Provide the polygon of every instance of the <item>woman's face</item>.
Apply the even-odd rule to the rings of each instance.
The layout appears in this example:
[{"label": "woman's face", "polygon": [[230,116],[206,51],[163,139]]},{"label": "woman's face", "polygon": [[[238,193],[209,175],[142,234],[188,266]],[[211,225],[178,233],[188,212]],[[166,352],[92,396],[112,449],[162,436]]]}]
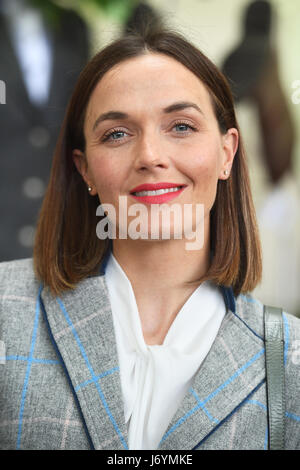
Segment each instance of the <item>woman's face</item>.
[{"label": "woman's face", "polygon": [[[94,90],[88,103],[84,127],[86,146],[84,154],[75,148],[73,155],[74,161],[87,185],[92,187],[90,195],[99,195],[101,203],[111,203],[116,210],[118,226],[119,196],[127,196],[127,207],[140,202],[147,210],[147,216],[150,224],[150,210],[153,203],[179,204],[182,208],[184,204],[204,204],[204,220],[209,220],[208,216],[215,199],[218,179],[227,179],[230,175],[230,171],[238,142],[238,133],[236,129],[230,129],[225,136],[220,133],[209,94],[200,80],[188,69],[174,59],[163,54],[151,53],[130,59],[115,66],[104,75]],[[176,197],[168,200],[168,196],[135,196],[131,194],[133,189],[145,183],[162,183],[173,183],[177,186],[185,186],[179,192],[169,193]],[[104,120],[102,115],[113,111],[124,114],[107,116]],[[173,217],[171,219],[171,230],[175,230]],[[223,174],[227,168],[228,176]]]}]

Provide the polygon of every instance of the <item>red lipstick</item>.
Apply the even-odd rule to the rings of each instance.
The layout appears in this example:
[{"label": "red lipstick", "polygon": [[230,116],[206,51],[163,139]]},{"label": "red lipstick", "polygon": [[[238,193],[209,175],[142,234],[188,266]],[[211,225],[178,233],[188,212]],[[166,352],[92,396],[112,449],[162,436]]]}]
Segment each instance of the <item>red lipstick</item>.
[{"label": "red lipstick", "polygon": [[173,188],[171,187],[185,186],[185,185],[178,183],[158,182],[160,183],[148,183],[142,184],[134,188],[130,191],[130,193],[142,191],[152,191],[162,189]]},{"label": "red lipstick", "polygon": [[[134,188],[130,191],[131,196],[135,198],[137,201],[148,204],[160,204],[171,200],[178,196],[185,188],[187,186],[179,183],[175,183],[161,182],[156,184],[147,183],[140,185]],[[164,189],[168,189],[171,188],[178,188],[178,190],[164,193],[165,194],[151,195],[144,195],[138,196],[134,193],[144,191],[156,191]]]}]

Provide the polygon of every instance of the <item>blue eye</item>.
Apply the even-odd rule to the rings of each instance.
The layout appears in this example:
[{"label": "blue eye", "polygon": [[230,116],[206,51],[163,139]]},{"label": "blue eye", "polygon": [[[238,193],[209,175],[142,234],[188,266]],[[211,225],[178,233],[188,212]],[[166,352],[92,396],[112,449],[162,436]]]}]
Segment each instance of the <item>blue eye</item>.
[{"label": "blue eye", "polygon": [[174,124],[174,127],[184,126],[189,128],[193,130],[194,132],[196,129],[196,128],[187,123],[183,122],[178,122]]},{"label": "blue eye", "polygon": [[[125,132],[121,130],[116,129],[105,135],[104,136],[102,140],[102,142],[104,142],[108,140],[111,140],[110,137],[115,137],[117,133],[118,134],[124,134]],[[121,139],[117,139],[113,138],[112,140],[119,140]]]},{"label": "blue eye", "polygon": [[[122,139],[122,136],[121,138],[117,138],[117,135],[124,134],[126,134],[126,132],[120,129],[114,129],[107,134],[105,134],[102,140],[102,142],[105,142],[110,140],[113,141],[118,141]],[[181,126],[189,128],[193,131],[196,131],[196,128],[192,126],[192,125],[182,121],[181,121],[174,123],[173,127],[179,127]],[[183,134],[189,131],[185,130],[182,130],[184,131],[180,131],[179,134]]]}]

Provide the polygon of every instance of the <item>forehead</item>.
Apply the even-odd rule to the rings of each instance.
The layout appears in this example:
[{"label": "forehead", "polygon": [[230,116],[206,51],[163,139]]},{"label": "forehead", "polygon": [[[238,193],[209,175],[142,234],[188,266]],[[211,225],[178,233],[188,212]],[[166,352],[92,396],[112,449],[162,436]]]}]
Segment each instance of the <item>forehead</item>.
[{"label": "forehead", "polygon": [[114,109],[127,112],[142,112],[161,109],[176,101],[192,100],[207,112],[212,112],[212,108],[209,94],[204,85],[198,77],[186,67],[175,59],[164,54],[154,53],[148,53],[144,55],[128,59],[116,65],[107,72],[98,83],[92,93],[88,104],[86,118],[87,120],[94,119],[101,112],[105,112]]}]

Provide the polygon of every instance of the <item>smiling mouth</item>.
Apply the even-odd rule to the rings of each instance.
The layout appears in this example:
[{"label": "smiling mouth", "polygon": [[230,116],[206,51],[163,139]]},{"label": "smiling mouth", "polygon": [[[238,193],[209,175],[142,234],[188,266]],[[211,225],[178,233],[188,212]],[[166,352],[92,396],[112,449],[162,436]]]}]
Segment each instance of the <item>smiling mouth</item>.
[{"label": "smiling mouth", "polygon": [[175,187],[156,190],[146,191],[142,191],[130,193],[133,195],[138,197],[153,196],[157,196],[173,192],[177,192],[183,188],[185,186],[179,186]]},{"label": "smiling mouth", "polygon": [[157,190],[148,190],[133,192],[130,195],[137,201],[146,204],[161,204],[166,203],[178,197],[182,193],[186,186],[175,186],[177,187],[159,189]]}]

